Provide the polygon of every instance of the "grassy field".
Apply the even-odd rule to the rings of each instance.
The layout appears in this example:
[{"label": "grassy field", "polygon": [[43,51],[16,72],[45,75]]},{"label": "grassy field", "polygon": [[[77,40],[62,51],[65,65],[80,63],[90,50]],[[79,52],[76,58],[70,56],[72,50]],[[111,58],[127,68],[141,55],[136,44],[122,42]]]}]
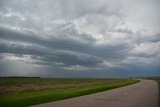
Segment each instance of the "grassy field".
[{"label": "grassy field", "polygon": [[10,106],[15,107],[13,106],[20,107],[27,106],[42,103],[49,102],[53,101],[60,100],[73,97],[99,92],[115,88],[131,84],[138,82],[138,80],[130,79],[54,79],[36,78],[0,78],[0,107],[5,107]]}]

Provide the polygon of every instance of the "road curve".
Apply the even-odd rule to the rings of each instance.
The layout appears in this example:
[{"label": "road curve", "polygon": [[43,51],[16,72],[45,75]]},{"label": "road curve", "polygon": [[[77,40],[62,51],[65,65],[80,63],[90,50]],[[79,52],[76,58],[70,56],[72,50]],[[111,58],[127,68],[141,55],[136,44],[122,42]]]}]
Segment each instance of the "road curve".
[{"label": "road curve", "polygon": [[141,82],[131,85],[119,88],[106,91],[88,95],[77,97],[59,101],[42,104],[33,106],[31,107],[159,107],[159,96],[158,85],[155,81],[151,80],[141,80]]}]

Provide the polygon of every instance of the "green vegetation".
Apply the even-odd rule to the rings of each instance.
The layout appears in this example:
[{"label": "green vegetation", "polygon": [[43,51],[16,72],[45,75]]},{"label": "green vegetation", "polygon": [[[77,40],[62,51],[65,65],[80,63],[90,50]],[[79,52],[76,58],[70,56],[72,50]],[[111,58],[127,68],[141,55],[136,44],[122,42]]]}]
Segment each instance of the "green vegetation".
[{"label": "green vegetation", "polygon": [[140,80],[130,79],[104,79],[106,78],[100,79],[54,79],[36,78],[0,78],[0,107],[5,107],[10,106],[14,107],[15,106],[19,106],[19,107],[32,105],[42,103],[54,101],[79,96],[107,90],[115,88],[120,87],[138,82]]}]

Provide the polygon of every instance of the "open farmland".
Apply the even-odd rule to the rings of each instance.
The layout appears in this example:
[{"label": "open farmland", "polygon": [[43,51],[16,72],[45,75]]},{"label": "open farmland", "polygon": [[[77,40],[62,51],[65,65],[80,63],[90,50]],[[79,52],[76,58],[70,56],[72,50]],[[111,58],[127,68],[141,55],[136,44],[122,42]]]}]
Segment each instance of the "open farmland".
[{"label": "open farmland", "polygon": [[89,94],[93,93],[107,90],[123,86],[131,84],[138,82],[138,80],[130,79],[104,79],[106,78],[98,79],[56,79],[38,78],[0,78],[0,107],[7,106],[27,106],[41,103],[53,101],[60,100],[73,97]]}]

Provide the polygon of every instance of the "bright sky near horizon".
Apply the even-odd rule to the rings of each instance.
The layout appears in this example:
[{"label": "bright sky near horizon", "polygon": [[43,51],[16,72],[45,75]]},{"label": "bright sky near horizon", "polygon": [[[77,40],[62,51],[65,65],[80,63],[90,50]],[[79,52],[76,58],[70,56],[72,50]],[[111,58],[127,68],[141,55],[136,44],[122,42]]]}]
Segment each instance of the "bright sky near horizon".
[{"label": "bright sky near horizon", "polygon": [[159,12],[160,8],[160,0],[0,0],[0,76],[31,76],[54,77],[112,77],[135,76],[160,76],[160,16]]}]

